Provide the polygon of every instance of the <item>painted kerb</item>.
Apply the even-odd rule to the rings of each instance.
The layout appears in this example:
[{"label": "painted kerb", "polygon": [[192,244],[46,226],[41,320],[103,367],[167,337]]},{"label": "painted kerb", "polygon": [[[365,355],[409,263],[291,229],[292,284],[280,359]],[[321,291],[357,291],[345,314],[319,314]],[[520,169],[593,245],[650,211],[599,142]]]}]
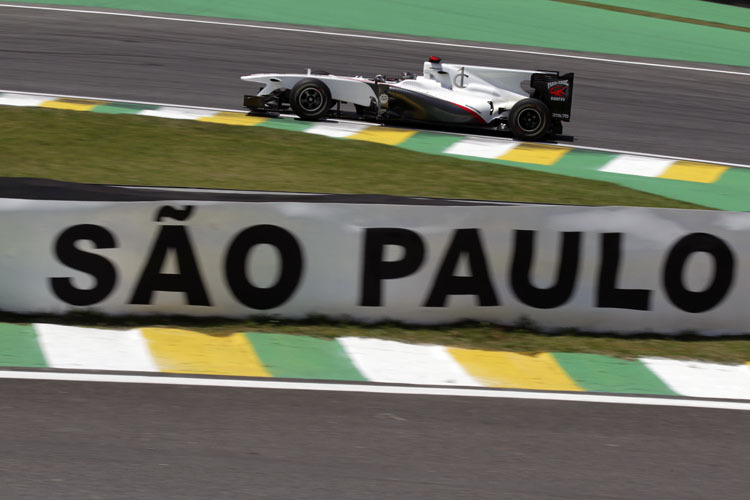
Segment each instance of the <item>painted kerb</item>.
[{"label": "painted kerb", "polygon": [[124,331],[43,324],[28,325],[0,324],[0,367],[78,370],[179,373],[183,374],[375,382],[463,387],[487,387],[553,391],[592,392],[749,400],[750,396],[750,365],[729,365],[657,358],[621,359],[602,355],[561,353],[522,353],[449,348],[436,345],[417,345],[383,340],[352,337],[325,339],[294,335],[240,332],[218,336],[183,330],[144,328]]}]

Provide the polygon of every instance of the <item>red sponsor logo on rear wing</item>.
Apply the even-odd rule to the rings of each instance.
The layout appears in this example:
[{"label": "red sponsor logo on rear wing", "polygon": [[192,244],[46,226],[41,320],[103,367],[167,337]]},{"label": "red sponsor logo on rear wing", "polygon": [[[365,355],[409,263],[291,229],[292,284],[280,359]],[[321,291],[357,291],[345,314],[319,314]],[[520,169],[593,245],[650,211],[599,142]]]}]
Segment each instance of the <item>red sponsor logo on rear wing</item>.
[{"label": "red sponsor logo on rear wing", "polygon": [[552,96],[558,97],[562,97],[563,98],[567,96],[568,89],[568,85],[555,85],[549,89],[549,94]]}]

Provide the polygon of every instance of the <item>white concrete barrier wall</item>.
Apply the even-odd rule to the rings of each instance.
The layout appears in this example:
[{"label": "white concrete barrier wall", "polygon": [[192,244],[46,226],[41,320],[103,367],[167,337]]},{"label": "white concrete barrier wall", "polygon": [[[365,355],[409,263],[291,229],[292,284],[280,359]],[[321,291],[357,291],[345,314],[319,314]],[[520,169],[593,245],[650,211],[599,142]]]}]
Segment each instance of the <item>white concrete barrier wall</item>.
[{"label": "white concrete barrier wall", "polygon": [[0,199],[0,229],[3,240],[0,255],[0,310],[38,315],[86,311],[109,315],[272,316],[297,319],[312,316],[344,317],[366,322],[391,320],[427,325],[474,319],[509,325],[526,320],[544,329],[578,328],[585,331],[726,334],[747,334],[750,306],[750,213],[612,207],[464,205],[449,206],[300,202],[147,201],[111,202]]}]

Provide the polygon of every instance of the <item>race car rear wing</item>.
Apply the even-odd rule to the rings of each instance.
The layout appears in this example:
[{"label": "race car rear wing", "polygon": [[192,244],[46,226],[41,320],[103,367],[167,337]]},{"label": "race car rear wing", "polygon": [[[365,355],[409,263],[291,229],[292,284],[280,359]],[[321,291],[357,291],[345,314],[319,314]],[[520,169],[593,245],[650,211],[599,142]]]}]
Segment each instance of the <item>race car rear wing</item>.
[{"label": "race car rear wing", "polygon": [[546,104],[549,108],[552,114],[553,119],[564,121],[569,121],[572,102],[574,74],[570,73],[563,75],[547,73],[535,73],[531,75],[530,86],[535,89],[533,97],[537,98]]}]

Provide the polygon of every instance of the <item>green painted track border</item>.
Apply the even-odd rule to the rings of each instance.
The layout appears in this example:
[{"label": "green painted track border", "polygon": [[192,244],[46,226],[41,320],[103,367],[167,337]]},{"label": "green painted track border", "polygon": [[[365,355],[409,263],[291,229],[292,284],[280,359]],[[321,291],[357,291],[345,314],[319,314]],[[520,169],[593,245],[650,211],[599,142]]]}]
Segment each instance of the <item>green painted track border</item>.
[{"label": "green painted track border", "polygon": [[[254,0],[224,0],[220,2],[206,2],[202,0],[45,0],[44,2],[22,1],[17,3],[75,6],[267,22],[409,35],[413,36],[526,46],[672,60],[701,62],[750,67],[750,51],[746,50],[747,33],[714,26],[690,24],[669,18],[682,17],[713,23],[745,27],[750,26],[750,10],[739,7],[720,5],[694,0],[663,0],[645,3],[641,0],[600,0],[594,3],[601,8],[542,0],[467,0],[460,2],[449,0],[433,0],[427,9],[424,0],[382,0],[365,8],[358,8],[348,0]],[[605,9],[609,7],[629,8],[667,17],[647,17]]]}]

